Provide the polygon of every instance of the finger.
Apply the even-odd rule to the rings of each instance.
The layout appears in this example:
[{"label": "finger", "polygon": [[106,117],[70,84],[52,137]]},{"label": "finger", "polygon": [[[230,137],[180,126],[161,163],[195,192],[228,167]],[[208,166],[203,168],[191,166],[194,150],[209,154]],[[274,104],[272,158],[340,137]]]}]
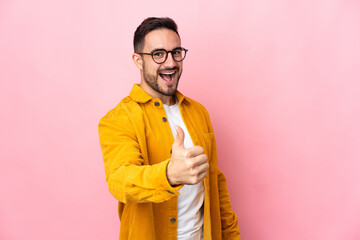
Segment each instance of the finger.
[{"label": "finger", "polygon": [[206,177],[207,173],[206,171],[202,172],[199,172],[190,177],[186,182],[188,183],[185,183],[191,185],[198,184],[200,182]]},{"label": "finger", "polygon": [[202,173],[198,175],[199,183],[201,181],[206,177],[207,173],[205,170],[203,173],[202,171]]},{"label": "finger", "polygon": [[177,133],[173,146],[177,147],[184,148],[184,141],[185,135],[183,130],[180,126],[176,125],[175,124],[175,129]]},{"label": "finger", "polygon": [[200,174],[201,173],[205,172],[209,169],[209,164],[207,162],[205,163],[196,167],[198,168],[195,170],[198,170]]},{"label": "finger", "polygon": [[195,157],[204,153],[204,149],[200,146],[195,146],[187,149],[188,152],[186,157]]},{"label": "finger", "polygon": [[204,154],[200,154],[202,155],[199,155],[195,157],[189,158],[189,159],[192,163],[194,168],[201,165],[205,163],[207,163],[208,157]]}]

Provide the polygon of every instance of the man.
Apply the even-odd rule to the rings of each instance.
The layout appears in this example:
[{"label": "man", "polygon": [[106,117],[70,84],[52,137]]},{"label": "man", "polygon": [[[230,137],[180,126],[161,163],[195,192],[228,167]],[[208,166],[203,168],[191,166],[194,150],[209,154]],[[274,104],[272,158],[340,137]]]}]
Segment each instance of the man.
[{"label": "man", "polygon": [[129,96],[124,98],[116,107],[100,120],[99,127],[100,142],[105,166],[106,178],[111,193],[119,202],[119,215],[121,223],[120,239],[158,240],[167,239],[215,239],[240,239],[236,215],[231,209],[225,178],[217,166],[217,157],[215,140],[208,113],[202,105],[193,100],[182,95],[177,88],[183,68],[182,62],[188,50],[182,47],[176,24],[171,18],[148,18],[143,21],[134,34],[134,48],[133,61],[140,70],[141,80],[139,85],[135,84]]}]

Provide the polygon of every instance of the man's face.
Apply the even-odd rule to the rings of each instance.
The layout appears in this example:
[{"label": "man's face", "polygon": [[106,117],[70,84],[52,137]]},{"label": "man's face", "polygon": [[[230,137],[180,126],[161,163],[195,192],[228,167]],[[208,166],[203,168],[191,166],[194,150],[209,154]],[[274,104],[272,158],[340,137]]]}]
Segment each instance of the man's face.
[{"label": "man's face", "polygon": [[[165,62],[160,64],[155,63],[150,55],[142,55],[143,60],[142,65],[142,79],[145,83],[147,89],[153,97],[170,96],[174,95],[182,72],[182,62],[176,62],[172,57],[171,53],[168,53],[168,56]],[[155,49],[164,49],[170,51],[176,48],[181,47],[181,41],[178,35],[174,31],[167,29],[160,29],[149,32],[145,37],[144,46],[142,53],[149,53]]]}]

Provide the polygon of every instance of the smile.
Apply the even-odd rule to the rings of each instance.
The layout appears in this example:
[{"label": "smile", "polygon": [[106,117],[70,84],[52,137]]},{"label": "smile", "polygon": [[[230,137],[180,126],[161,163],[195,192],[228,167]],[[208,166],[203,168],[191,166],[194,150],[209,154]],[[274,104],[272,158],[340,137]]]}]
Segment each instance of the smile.
[{"label": "smile", "polygon": [[176,71],[173,71],[169,72],[165,72],[159,73],[160,77],[164,80],[168,82],[172,81],[173,79],[174,81],[174,77],[176,73]]}]

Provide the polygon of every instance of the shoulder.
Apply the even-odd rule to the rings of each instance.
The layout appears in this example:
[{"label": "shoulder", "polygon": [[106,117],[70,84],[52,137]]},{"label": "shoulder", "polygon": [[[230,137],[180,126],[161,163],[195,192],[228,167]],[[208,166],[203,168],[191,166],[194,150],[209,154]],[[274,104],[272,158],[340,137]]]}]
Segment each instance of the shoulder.
[{"label": "shoulder", "polygon": [[141,108],[137,102],[133,100],[129,95],[120,101],[114,108],[107,112],[105,116],[100,119],[98,127],[99,127],[99,131],[106,129],[122,129],[128,131],[133,128],[133,124],[138,125],[138,121],[136,121],[140,118],[136,116],[142,116],[141,112],[142,112]]},{"label": "shoulder", "polygon": [[199,102],[193,99],[188,97],[184,97],[184,106],[189,106],[193,108],[197,111],[198,114],[202,114],[203,115],[207,118],[209,118],[209,114],[206,108]]},{"label": "shoulder", "polygon": [[133,112],[136,112],[136,109],[139,109],[140,107],[138,103],[132,100],[133,99],[129,96],[123,98],[114,108],[107,112],[107,114],[100,120],[105,119],[120,118],[128,115]]}]

